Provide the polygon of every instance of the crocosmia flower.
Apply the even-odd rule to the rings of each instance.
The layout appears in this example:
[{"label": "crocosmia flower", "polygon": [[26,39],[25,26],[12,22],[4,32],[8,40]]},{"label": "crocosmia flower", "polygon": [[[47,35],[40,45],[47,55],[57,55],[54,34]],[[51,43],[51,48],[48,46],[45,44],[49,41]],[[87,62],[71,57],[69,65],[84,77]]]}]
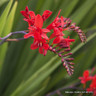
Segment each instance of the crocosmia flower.
[{"label": "crocosmia flower", "polygon": [[90,92],[90,91],[93,92],[93,96],[96,96],[96,75],[94,76],[93,77],[93,78],[89,88],[87,88],[87,91]]},{"label": "crocosmia flower", "polygon": [[83,74],[83,77],[79,77],[80,80],[81,78],[81,83],[84,84],[88,81],[92,80],[92,76],[89,76],[89,71],[87,70],[85,70]]},{"label": "crocosmia flower", "polygon": [[[41,37],[48,40],[49,39],[46,34],[48,34],[46,33],[51,31],[47,29],[46,28],[42,29],[43,25],[43,21],[42,16],[38,14],[38,15],[35,16],[35,20],[34,25],[29,27],[29,31],[30,30],[28,34],[24,35],[24,38],[28,38],[33,36],[34,38],[36,37],[36,33],[40,34]],[[34,36],[35,34],[35,37]]]},{"label": "crocosmia flower", "polygon": [[[85,83],[90,81],[92,82],[88,84],[90,84],[89,87],[87,86],[88,87],[87,89],[85,85],[84,90],[85,88],[88,93],[93,93],[93,96],[96,96],[96,75],[92,76],[89,75],[89,71],[87,70],[85,70],[83,74],[83,77],[79,77],[80,80],[81,78],[81,83],[83,84],[87,84]],[[91,73],[92,73],[92,72],[91,71]]]},{"label": "crocosmia flower", "polygon": [[33,50],[39,48],[40,55],[41,54],[43,54],[45,56],[49,47],[49,46],[44,38],[43,40],[41,36],[40,38],[40,34],[37,33],[36,37],[34,37],[34,41],[32,45],[31,43],[31,49]]},{"label": "crocosmia flower", "polygon": [[71,21],[69,18],[62,17],[64,16],[59,17],[61,10],[61,8],[59,11],[56,17],[53,21],[53,22],[48,25],[44,28],[43,27],[44,21],[50,17],[52,13],[50,10],[45,10],[42,15],[38,14],[36,14],[32,11],[29,10],[27,6],[24,11],[21,11],[21,13],[24,17],[24,19],[22,19],[28,23],[28,29],[27,34],[24,35],[24,38],[32,38],[34,39],[33,43],[32,43],[30,48],[33,50],[37,49],[37,48],[39,49],[39,53],[44,55],[44,56],[46,55],[48,50],[55,53],[56,54],[60,57],[61,57],[61,62],[62,60],[63,64],[67,70],[68,74],[71,75],[72,75],[74,70],[73,71],[73,66],[71,66],[75,63],[69,62],[74,59],[72,58],[68,58],[64,59],[64,57],[72,54],[73,53],[69,53],[64,55],[64,52],[70,51],[71,50],[70,45],[76,40],[74,39],[69,38],[69,35],[68,38],[63,37],[67,34],[64,34],[64,31],[72,31],[70,30],[77,32],[77,33],[79,36],[82,42],[84,42],[86,40],[86,36],[84,34],[82,30],[81,31],[77,25],[76,27],[74,23],[71,24],[72,19]]},{"label": "crocosmia flower", "polygon": [[76,39],[70,39],[68,35],[68,38],[64,38],[66,39],[62,38],[61,41],[56,45],[59,46],[61,48],[70,48],[71,41],[72,42],[76,41],[74,40]]}]

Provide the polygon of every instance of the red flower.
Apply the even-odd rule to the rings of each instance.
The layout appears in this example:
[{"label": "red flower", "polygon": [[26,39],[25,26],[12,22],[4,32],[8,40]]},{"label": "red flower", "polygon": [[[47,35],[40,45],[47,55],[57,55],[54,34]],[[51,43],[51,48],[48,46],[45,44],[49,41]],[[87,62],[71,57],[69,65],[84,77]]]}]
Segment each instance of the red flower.
[{"label": "red flower", "polygon": [[[68,21],[70,19],[66,20],[66,18],[64,18],[62,15],[61,18],[58,17],[61,11],[60,9],[55,19],[54,20],[51,24],[47,26],[47,29],[51,30],[56,28],[62,28],[62,31],[68,30],[69,28],[64,28],[68,23],[71,23],[71,20],[70,21]],[[65,22],[65,21],[67,21]],[[63,28],[64,28],[64,29]]]},{"label": "red flower", "polygon": [[29,26],[34,25],[35,21],[35,13],[33,11],[29,11],[29,18],[24,18],[24,21],[27,21],[29,25]]},{"label": "red flower", "polygon": [[74,40],[76,39],[70,39],[68,35],[68,38],[62,38],[61,41],[56,45],[59,46],[61,48],[70,48],[71,41],[72,42],[76,41]]},{"label": "red flower", "polygon": [[[63,38],[64,35],[62,31],[68,30],[68,28],[64,28],[64,25],[67,24],[67,22],[64,22],[64,17],[62,15],[61,18],[58,17],[59,16],[61,10],[58,12],[58,14],[54,20],[51,24],[47,26],[47,29],[52,30],[52,29],[54,30],[54,33],[50,36],[50,39],[55,38],[53,41],[53,44],[57,44],[57,43],[60,43]],[[64,28],[64,29],[63,28]],[[56,37],[56,38],[55,37]],[[68,40],[67,41],[68,41]]]},{"label": "red flower", "polygon": [[36,33],[35,33],[34,37],[34,41],[32,45],[31,46],[32,51],[33,50],[38,48],[39,46],[39,50],[40,54],[43,54],[45,56],[47,53],[47,49],[48,51],[49,46],[46,41],[46,40],[41,38],[40,34]]},{"label": "red flower", "polygon": [[49,18],[49,16],[53,13],[51,11],[47,10],[45,12],[44,10],[42,17],[44,22],[47,18]]},{"label": "red flower", "polygon": [[21,13],[25,18],[29,19],[29,11],[28,6],[26,6],[25,11],[21,11]]},{"label": "red flower", "polygon": [[56,44],[60,42],[64,35],[62,31],[62,28],[54,28],[54,32],[50,37],[51,40],[52,38],[57,37],[53,40],[53,44]]},{"label": "red flower", "polygon": [[[61,23],[61,27],[64,28],[67,24],[69,22],[65,22],[66,18],[65,19],[62,15],[60,19]],[[67,28],[63,29],[66,30],[66,29]]]},{"label": "red flower", "polygon": [[35,13],[33,11],[29,11],[28,6],[27,8],[26,6],[25,11],[21,11],[21,14],[25,17],[24,20],[25,21],[27,21],[29,25],[29,26],[34,25],[35,17]]},{"label": "red flower", "polygon": [[56,17],[53,22],[49,25],[48,24],[47,29],[51,30],[55,28],[53,27],[57,27],[61,25],[60,21],[59,23],[60,19],[59,17],[58,17],[61,11],[60,9]]},{"label": "red flower", "polygon": [[[21,11],[21,14],[25,17],[24,20],[28,22],[29,26],[34,25],[35,21],[34,23],[35,19],[35,13],[33,11],[29,11],[28,6],[27,8],[26,6],[25,11]],[[45,21],[48,17],[49,19],[49,16],[53,13],[51,11],[47,10],[45,10],[42,16],[43,21]]]},{"label": "red flower", "polygon": [[42,29],[43,24],[43,20],[41,14],[40,16],[39,14],[35,16],[35,19],[34,26],[31,26],[29,27],[30,31],[28,34],[24,35],[24,38],[28,38],[33,36],[35,38],[34,36],[37,31],[41,36],[43,38],[47,40],[48,40],[48,38],[46,34],[48,32],[50,32],[50,30],[46,29]]},{"label": "red flower", "polygon": [[95,75],[92,80],[92,84],[91,82],[89,89],[88,87],[87,90],[89,93],[90,91],[93,92],[93,96],[96,96],[96,75]]},{"label": "red flower", "polygon": [[35,16],[35,13],[33,11],[29,11],[28,6],[27,8],[26,6],[25,11],[21,11],[21,14],[25,17],[24,20],[28,22],[29,26],[28,30],[29,28],[29,32],[28,33],[24,35],[24,38],[34,37],[34,41],[32,45],[31,44],[31,48],[32,50],[38,48],[39,46],[39,52],[42,54],[46,55],[47,51],[49,47],[50,46],[46,43],[47,41],[45,40],[49,40],[49,39],[46,34],[51,31],[47,29],[46,28],[42,29],[43,25],[43,23],[52,13],[52,12],[48,10],[44,11],[43,15],[42,16],[38,14]]},{"label": "red flower", "polygon": [[81,78],[81,83],[84,84],[88,81],[92,80],[92,76],[89,76],[89,71],[87,69],[85,72],[84,70],[83,77],[79,77],[80,80]]}]

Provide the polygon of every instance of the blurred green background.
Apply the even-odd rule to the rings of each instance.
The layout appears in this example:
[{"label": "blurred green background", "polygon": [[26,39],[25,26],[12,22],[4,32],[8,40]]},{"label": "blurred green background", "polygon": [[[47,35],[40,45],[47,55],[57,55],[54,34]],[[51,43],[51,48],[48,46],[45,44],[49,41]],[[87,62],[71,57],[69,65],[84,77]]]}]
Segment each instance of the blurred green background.
[{"label": "blurred green background", "polygon": [[[79,81],[78,77],[82,75],[83,71],[87,69],[91,70],[94,67],[96,67],[96,0],[0,0],[0,37],[5,37],[8,33],[23,30],[27,30],[28,26],[26,22],[24,20],[23,22],[23,17],[20,13],[20,11],[25,9],[26,6],[28,6],[30,10],[34,11],[37,14],[42,14],[45,9],[49,10],[53,11],[53,12],[52,16],[48,19],[44,25],[44,27],[45,27],[52,22],[60,9],[62,10],[59,16],[63,15],[64,17],[71,18],[72,22],[76,22],[77,26],[81,26],[80,27],[86,34],[87,38],[87,42],[85,44],[81,42],[79,38],[75,32],[66,32],[66,38],[69,34],[72,38],[76,39],[72,46],[71,47],[71,52],[73,53],[72,57],[74,57],[74,64],[75,62],[74,69],[74,73],[72,76],[68,76],[66,70],[63,66],[59,57],[55,56],[55,54],[48,52],[46,56],[44,56],[38,53],[38,50],[32,50],[31,51],[30,46],[32,43],[32,39],[25,40],[17,42],[7,42],[1,45],[0,46],[0,96],[45,96],[50,92],[62,87],[67,86],[74,84]],[[65,91],[61,92],[64,96],[77,96],[80,94],[66,94],[63,92]],[[23,35],[17,35],[15,36],[10,37],[12,38],[16,38],[23,37]],[[59,96],[55,94],[51,96]],[[88,94],[84,94],[84,96],[88,96]],[[96,70],[95,73],[96,75]]]}]

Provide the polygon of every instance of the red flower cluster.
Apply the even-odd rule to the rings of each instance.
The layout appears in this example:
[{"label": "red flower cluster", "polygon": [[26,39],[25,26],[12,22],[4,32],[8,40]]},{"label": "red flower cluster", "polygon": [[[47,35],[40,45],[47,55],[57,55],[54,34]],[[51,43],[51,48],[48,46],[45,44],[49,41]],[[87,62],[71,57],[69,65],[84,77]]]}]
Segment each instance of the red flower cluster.
[{"label": "red flower cluster", "polygon": [[[42,16],[38,14],[36,16],[35,13],[33,11],[29,11],[28,6],[27,8],[26,6],[25,11],[21,11],[22,15],[26,18],[23,19],[28,22],[29,26],[28,30],[29,28],[29,33],[25,35],[24,34],[24,38],[34,37],[34,41],[32,45],[31,46],[32,51],[33,50],[39,47],[39,52],[42,54],[46,55],[47,51],[49,47],[48,42],[47,44],[47,40],[49,40],[49,39],[46,34],[51,31],[45,28],[41,28],[43,27],[43,23],[52,13],[52,12],[47,10],[45,11],[44,12]],[[43,50],[44,48],[44,52]]]},{"label": "red flower cluster", "polygon": [[89,75],[89,71],[88,70],[84,71],[83,76],[84,77],[79,77],[80,80],[81,78],[81,83],[85,85],[87,85],[85,84],[89,81],[91,81],[90,87],[86,89],[88,92],[93,92],[93,96],[96,96],[96,75],[92,76]]},{"label": "red flower cluster", "polygon": [[[68,20],[62,16],[60,18],[58,17],[60,13],[61,9],[58,14],[52,23],[45,28],[41,28],[43,27],[43,23],[52,13],[52,12],[48,10],[44,11],[43,15],[42,16],[38,14],[36,16],[35,13],[33,11],[29,11],[28,6],[27,8],[26,6],[25,11],[21,11],[21,14],[25,17],[24,20],[28,22],[29,28],[28,27],[29,31],[28,34],[24,35],[24,39],[25,38],[33,37],[34,39],[34,41],[32,45],[31,44],[31,49],[33,50],[39,47],[39,52],[44,55],[46,55],[47,52],[49,48],[49,43],[50,39],[55,38],[53,41],[53,44],[57,44],[57,46],[62,47],[60,48],[66,47],[70,48],[71,41],[72,42],[76,41],[74,39],[66,38],[62,37],[64,36],[63,31],[68,30],[68,28],[66,26],[68,23]],[[53,31],[53,32],[49,38],[47,35],[47,33],[51,31],[52,29]],[[71,23],[71,19],[69,22],[70,23]]]},{"label": "red flower cluster", "polygon": [[[69,35],[68,38],[64,38],[65,34],[62,32],[66,30],[70,31],[71,30],[76,32],[79,36],[82,42],[85,42],[86,41],[86,37],[83,31],[77,26],[75,26],[75,23],[72,23],[71,25],[71,20],[68,18],[64,18],[63,16],[59,17],[59,16],[61,9],[58,13],[56,17],[51,24],[50,24],[45,28],[43,28],[43,24],[46,19],[49,18],[52,13],[51,11],[47,10],[45,10],[41,16],[40,14],[34,15],[36,14],[32,11],[29,11],[28,7],[26,7],[24,11],[21,11],[21,14],[25,17],[24,20],[24,21],[28,22],[29,27],[28,28],[28,33],[24,35],[24,38],[27,38],[32,37],[34,40],[32,45],[31,43],[31,49],[33,50],[39,48],[39,53],[44,55],[44,56],[46,55],[48,50],[55,53],[56,54],[60,57],[61,57],[61,61],[67,70],[68,74],[71,75],[72,75],[74,70],[72,69],[75,67],[71,66],[75,64],[70,61],[75,60],[72,58],[66,58],[65,60],[65,56],[71,55],[73,53],[70,53],[66,54],[67,51],[70,51],[70,47],[72,41],[73,42],[76,40],[74,39],[70,39]],[[51,40],[53,40],[52,43],[53,44],[50,44]],[[46,34],[49,33],[49,35]]]}]

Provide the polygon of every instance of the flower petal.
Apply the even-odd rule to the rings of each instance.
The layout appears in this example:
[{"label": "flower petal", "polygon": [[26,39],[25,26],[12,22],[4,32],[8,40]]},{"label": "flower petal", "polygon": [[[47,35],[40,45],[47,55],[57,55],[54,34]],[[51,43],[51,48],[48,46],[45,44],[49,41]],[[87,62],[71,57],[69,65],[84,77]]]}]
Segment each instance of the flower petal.
[{"label": "flower petal", "polygon": [[83,75],[85,78],[89,77],[89,71],[87,70],[85,70],[83,74]]},{"label": "flower petal", "polygon": [[29,17],[29,11],[28,6],[26,6],[25,11],[20,11],[20,12],[24,17],[28,19]]},{"label": "flower petal", "polygon": [[61,17],[61,25],[63,28],[64,24],[64,19],[62,15]]},{"label": "flower petal", "polygon": [[53,21],[51,24],[47,26],[47,29],[52,30],[53,28]]},{"label": "flower petal", "polygon": [[54,26],[53,26],[55,21],[56,21],[61,11],[61,9],[60,9],[56,17],[53,22],[49,25],[48,24],[47,29],[52,30]]},{"label": "flower petal", "polygon": [[33,11],[29,11],[29,12],[31,19],[35,19],[35,13]]},{"label": "flower petal", "polygon": [[56,17],[58,17],[60,15],[61,9],[60,9]]},{"label": "flower petal", "polygon": [[50,32],[50,30],[48,29],[43,29],[41,30],[45,33]]},{"label": "flower petal", "polygon": [[60,14],[61,10],[62,9],[60,9],[56,17],[53,22],[55,22]]},{"label": "flower petal", "polygon": [[43,38],[47,40],[49,40],[49,39],[45,33],[43,33],[41,34],[42,38]]},{"label": "flower petal", "polygon": [[57,28],[55,26],[54,31],[55,36],[56,35],[60,35],[61,31]]},{"label": "flower petal", "polygon": [[48,50],[49,46],[48,44],[44,44],[43,49],[44,49]]},{"label": "flower petal", "polygon": [[56,37],[53,41],[54,44],[58,44],[61,40],[60,36],[58,37]]},{"label": "flower petal", "polygon": [[48,18],[49,18],[49,16],[53,13],[51,11],[47,10],[45,12],[44,10],[42,17],[44,21]]},{"label": "flower petal", "polygon": [[53,32],[49,39],[51,39],[55,37],[55,34]]},{"label": "flower petal", "polygon": [[44,57],[47,53],[47,50],[44,50],[43,56],[44,54]]},{"label": "flower petal", "polygon": [[25,11],[27,14],[29,11],[28,6],[26,6]]},{"label": "flower petal", "polygon": [[33,34],[31,32],[26,34],[24,36],[25,40],[26,39],[33,36]]},{"label": "flower petal", "polygon": [[39,43],[35,42],[33,44],[32,43],[30,48],[33,50],[38,48],[38,44]]},{"label": "flower petal", "polygon": [[69,35],[68,38],[64,39],[69,42],[74,42],[76,40],[74,39],[70,39]]},{"label": "flower petal", "polygon": [[20,11],[20,12],[24,17],[28,19],[29,18],[28,15],[25,11]]},{"label": "flower petal", "polygon": [[35,16],[35,24],[33,24],[37,27],[42,28],[43,24],[43,20],[41,14],[40,16],[39,14]]}]

